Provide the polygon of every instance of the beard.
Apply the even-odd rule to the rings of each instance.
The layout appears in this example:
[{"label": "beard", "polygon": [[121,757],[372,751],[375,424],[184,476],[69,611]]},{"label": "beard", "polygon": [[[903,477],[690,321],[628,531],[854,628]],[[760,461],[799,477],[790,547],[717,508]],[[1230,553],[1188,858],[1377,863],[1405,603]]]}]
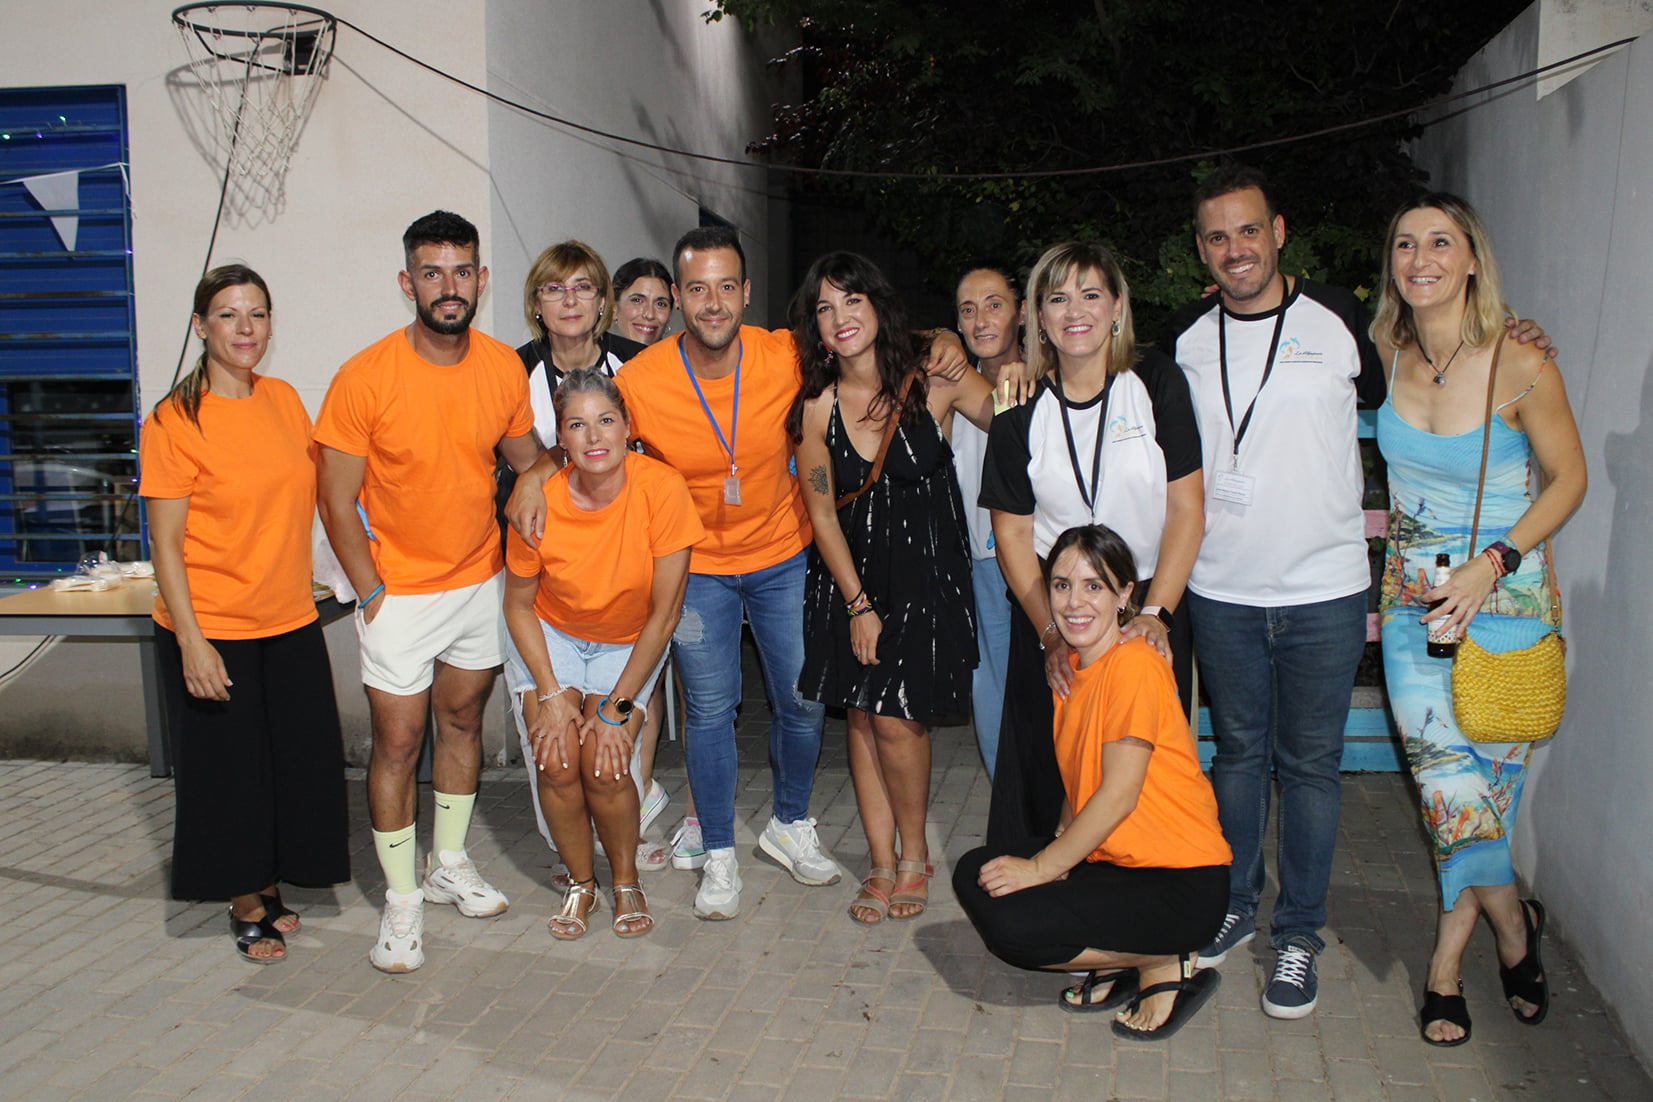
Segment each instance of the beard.
[{"label": "beard", "polygon": [[[457,296],[449,296],[435,300],[428,305],[421,303],[416,305],[416,313],[422,324],[433,332],[443,335],[457,335],[467,332],[476,314],[476,304]],[[448,320],[437,314],[437,307],[447,303],[457,303],[463,306],[462,312],[452,320]]]},{"label": "beard", "polygon": [[721,352],[738,338],[743,315],[730,312],[730,323],[719,332],[710,331],[702,325],[698,317],[685,316],[684,327],[689,335],[711,352]]}]

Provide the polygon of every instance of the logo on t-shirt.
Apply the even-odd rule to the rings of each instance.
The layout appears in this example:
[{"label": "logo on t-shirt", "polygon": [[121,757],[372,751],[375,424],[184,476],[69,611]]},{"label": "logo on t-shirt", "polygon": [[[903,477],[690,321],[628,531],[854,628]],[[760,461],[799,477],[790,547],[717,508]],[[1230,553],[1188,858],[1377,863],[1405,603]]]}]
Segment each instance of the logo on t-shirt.
[{"label": "logo on t-shirt", "polygon": [[1296,337],[1290,337],[1281,342],[1277,361],[1283,363],[1322,364],[1326,361],[1324,352],[1305,349],[1300,339]]},{"label": "logo on t-shirt", "polygon": [[1120,414],[1111,419],[1109,423],[1109,433],[1111,442],[1116,444],[1141,438],[1147,435],[1146,426],[1139,421],[1132,423],[1132,418],[1125,414]]}]

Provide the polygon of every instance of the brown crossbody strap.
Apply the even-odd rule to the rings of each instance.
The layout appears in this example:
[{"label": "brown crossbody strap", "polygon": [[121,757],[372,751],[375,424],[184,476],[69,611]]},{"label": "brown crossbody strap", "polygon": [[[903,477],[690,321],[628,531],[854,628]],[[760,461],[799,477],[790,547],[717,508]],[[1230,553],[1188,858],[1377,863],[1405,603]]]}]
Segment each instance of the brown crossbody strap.
[{"label": "brown crossbody strap", "polygon": [[841,508],[868,490],[880,477],[887,453],[900,422],[907,398],[921,370],[914,368],[904,379],[898,391],[892,411],[885,429],[869,475],[858,489],[839,496],[836,501],[836,508]]},{"label": "brown crossbody strap", "polygon": [[[1495,346],[1489,377],[1483,431],[1483,442],[1468,555],[1464,562],[1472,562],[1477,553],[1476,544],[1484,490],[1484,483],[1490,444],[1491,419],[1494,415],[1494,391],[1499,358],[1505,339],[1501,334]],[[1547,538],[1543,543],[1543,557],[1550,594],[1550,616],[1555,626],[1560,627],[1562,616],[1558,579],[1556,575],[1550,542]]]}]

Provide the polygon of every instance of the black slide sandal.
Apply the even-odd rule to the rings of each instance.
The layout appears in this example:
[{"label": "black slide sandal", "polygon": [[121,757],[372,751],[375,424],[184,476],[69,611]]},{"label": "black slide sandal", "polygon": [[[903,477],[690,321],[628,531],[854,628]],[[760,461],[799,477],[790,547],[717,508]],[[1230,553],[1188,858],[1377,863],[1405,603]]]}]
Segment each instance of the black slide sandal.
[{"label": "black slide sandal", "polygon": [[1538,1009],[1530,1017],[1511,1007],[1511,1011],[1520,1023],[1531,1026],[1541,1023],[1547,1015],[1550,999],[1548,984],[1543,972],[1540,954],[1540,944],[1546,922],[1546,913],[1541,903],[1535,898],[1522,902],[1522,912],[1527,934],[1526,954],[1520,962],[1511,967],[1500,966],[1500,975],[1505,999],[1517,998],[1536,1005]]},{"label": "black slide sandal", "polygon": [[[1471,1021],[1467,1008],[1467,1003],[1462,994],[1463,986],[1461,979],[1458,984],[1458,993],[1454,995],[1445,995],[1425,989],[1420,1016],[1420,1035],[1426,1043],[1436,1047],[1455,1047],[1468,1042],[1471,1034]],[[1451,1040],[1436,1040],[1427,1035],[1427,1026],[1441,1021],[1456,1025],[1464,1030],[1464,1036]]]},{"label": "black slide sandal", "polygon": [[298,912],[286,907],[278,894],[261,894],[260,897],[264,905],[267,919],[273,923],[289,916],[295,920],[295,924],[291,930],[285,932],[289,935],[299,933],[302,923]]},{"label": "black slide sandal", "polygon": [[[265,965],[277,963],[285,959],[285,937],[274,925],[272,916],[267,912],[263,919],[255,921],[236,918],[232,909],[228,915],[237,951],[243,960],[256,964]],[[260,940],[270,940],[282,945],[282,953],[274,956],[256,956],[251,953],[252,946]]]}]

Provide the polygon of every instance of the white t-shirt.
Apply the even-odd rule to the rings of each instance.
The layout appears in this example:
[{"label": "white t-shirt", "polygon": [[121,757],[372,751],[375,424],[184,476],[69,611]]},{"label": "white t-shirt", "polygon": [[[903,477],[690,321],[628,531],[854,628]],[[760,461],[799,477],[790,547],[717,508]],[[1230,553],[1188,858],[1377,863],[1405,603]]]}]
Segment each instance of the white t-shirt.
[{"label": "white t-shirt", "polygon": [[[553,392],[564,373],[575,368],[548,368],[548,350],[542,342],[530,342],[517,349],[518,354],[528,368],[530,404],[534,415],[535,429],[543,446],[549,449],[557,444],[557,420],[554,409]],[[585,367],[600,366],[604,374],[610,377],[644,346],[612,333],[605,333],[598,341],[598,359],[596,364],[576,365]]]},{"label": "white t-shirt", "polygon": [[[1167,485],[1200,469],[1201,448],[1185,379],[1163,352],[1147,350],[1135,368],[1115,376],[1104,407],[1102,396],[1067,406],[1067,422],[1073,436],[1073,453],[1069,449],[1061,401],[1049,378],[1042,379],[1032,401],[994,416],[979,498],[983,507],[1033,518],[1034,551],[1042,560],[1061,532],[1079,525],[1103,524],[1117,532],[1130,545],[1140,579],[1153,577],[1165,523]],[[1105,419],[1097,487],[1089,507],[1080,493],[1073,454],[1088,488],[1095,447]]]},{"label": "white t-shirt", "polygon": [[979,560],[994,556],[994,543],[989,510],[978,505],[983,464],[985,460],[988,434],[961,415],[953,417],[951,448],[954,456],[955,472],[963,500],[972,558]]},{"label": "white t-shirt", "polygon": [[[1365,308],[1347,292],[1300,278],[1282,306],[1285,316],[1272,374],[1258,392],[1280,310],[1254,315],[1227,314],[1214,294],[1173,317],[1166,343],[1187,376],[1202,439],[1206,491],[1204,536],[1188,587],[1202,597],[1237,604],[1274,607],[1322,602],[1365,591],[1371,582],[1362,511],[1363,477],[1357,437],[1357,381],[1370,372],[1381,386],[1381,368],[1366,333]],[[1224,326],[1233,421],[1224,405],[1218,324]],[[1235,434],[1255,396],[1255,405],[1236,458]],[[1224,493],[1250,496],[1249,504],[1227,498]]]}]

